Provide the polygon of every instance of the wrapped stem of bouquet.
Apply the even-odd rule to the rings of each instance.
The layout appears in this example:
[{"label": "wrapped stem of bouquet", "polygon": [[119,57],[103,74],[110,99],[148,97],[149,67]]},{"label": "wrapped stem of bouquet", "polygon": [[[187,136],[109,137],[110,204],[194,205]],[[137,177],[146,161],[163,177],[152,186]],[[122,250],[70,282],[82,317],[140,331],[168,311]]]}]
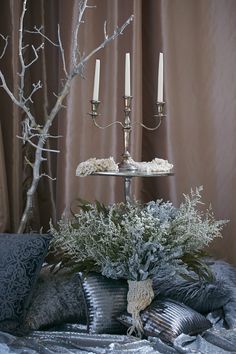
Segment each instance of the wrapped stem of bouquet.
[{"label": "wrapped stem of bouquet", "polygon": [[109,206],[105,206],[98,202],[94,204],[82,202],[80,212],[74,215],[71,220],[62,219],[58,224],[57,229],[51,226],[51,231],[54,237],[50,247],[54,253],[54,259],[58,258],[63,266],[67,265],[68,260],[78,266],[77,271],[84,263],[84,269],[88,263],[90,272],[92,264],[104,277],[115,279],[127,279],[129,286],[127,311],[132,314],[133,323],[129,331],[130,335],[135,332],[140,336],[142,332],[142,325],[140,317],[140,311],[144,310],[151,302],[154,296],[152,288],[152,277],[158,273],[164,278],[169,278],[177,273],[188,276],[188,265],[193,272],[194,270],[197,277],[205,273],[198,270],[203,266],[197,260],[202,249],[210,243],[213,238],[221,235],[221,230],[226,221],[216,221],[211,211],[204,212],[198,209],[198,204],[201,204],[200,188],[188,196],[184,195],[184,201],[179,208],[174,207],[171,202],[154,201],[144,204],[138,202],[132,203],[117,203]]},{"label": "wrapped stem of bouquet", "polygon": [[132,316],[133,325],[129,328],[128,333],[130,336],[133,332],[137,331],[137,336],[141,337],[143,333],[143,327],[142,322],[140,316],[140,311],[144,310],[148,305],[150,305],[154,297],[154,294],[152,286],[152,279],[148,279],[141,281],[132,281],[128,280],[129,290],[127,296],[128,305],[127,306],[127,310]]}]

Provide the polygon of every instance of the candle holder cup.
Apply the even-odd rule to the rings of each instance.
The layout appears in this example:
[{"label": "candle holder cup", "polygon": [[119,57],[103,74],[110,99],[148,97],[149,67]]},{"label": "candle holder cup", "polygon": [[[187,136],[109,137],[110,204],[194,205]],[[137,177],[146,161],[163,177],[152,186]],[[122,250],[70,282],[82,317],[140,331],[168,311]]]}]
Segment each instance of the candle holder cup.
[{"label": "candle holder cup", "polygon": [[159,117],[161,116],[164,117],[167,115],[164,114],[164,110],[165,102],[161,101],[163,102],[158,102],[157,100],[156,104],[157,108],[157,114],[154,116]]},{"label": "candle holder cup", "polygon": [[89,113],[94,120],[99,114],[98,111],[98,106],[99,108],[100,101],[95,100],[91,100],[91,112]]}]

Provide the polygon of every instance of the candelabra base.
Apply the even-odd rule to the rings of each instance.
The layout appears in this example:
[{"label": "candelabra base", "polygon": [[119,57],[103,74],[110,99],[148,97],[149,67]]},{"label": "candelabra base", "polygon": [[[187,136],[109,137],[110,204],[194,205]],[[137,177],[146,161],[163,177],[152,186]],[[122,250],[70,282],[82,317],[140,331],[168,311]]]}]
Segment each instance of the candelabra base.
[{"label": "candelabra base", "polygon": [[123,161],[118,165],[120,173],[121,172],[129,171],[132,172],[137,171],[137,167],[132,164],[134,163],[130,162],[132,161],[126,160],[124,161]]}]

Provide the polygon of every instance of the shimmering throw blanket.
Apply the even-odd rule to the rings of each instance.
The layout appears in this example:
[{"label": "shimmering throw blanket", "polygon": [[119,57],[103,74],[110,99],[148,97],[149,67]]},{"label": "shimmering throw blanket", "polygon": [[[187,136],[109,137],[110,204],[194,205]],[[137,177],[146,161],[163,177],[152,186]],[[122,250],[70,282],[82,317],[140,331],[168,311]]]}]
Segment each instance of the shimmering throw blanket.
[{"label": "shimmering throw blanket", "polygon": [[79,354],[97,354],[99,353],[104,354],[108,353],[117,354],[160,354],[184,353],[213,354],[223,354],[236,353],[236,331],[216,327],[202,334],[202,336],[190,336],[182,334],[175,340],[173,348],[167,345],[157,338],[148,338],[148,340],[140,340],[133,337],[114,335],[91,335],[83,333],[69,332],[65,331],[61,332],[33,332],[30,336],[22,338],[18,338],[6,333],[0,332],[0,353],[3,354],[11,353],[44,354],[61,353],[66,354],[70,354],[74,353]]},{"label": "shimmering throw blanket", "polygon": [[[132,337],[117,335],[95,334],[93,335],[85,333],[85,328],[81,325],[66,325],[60,328],[56,331],[34,331],[29,335],[25,337],[15,337],[6,333],[0,332],[0,354],[15,353],[23,353],[32,354],[41,353],[45,354],[58,353],[70,354],[75,353],[80,354],[84,353],[97,354],[99,353],[104,354],[108,353],[117,354],[148,354],[157,353],[166,354],[178,353],[219,354],[236,353],[236,269],[226,263],[217,261],[211,266],[217,279],[223,279],[232,292],[231,298],[222,308],[208,314],[208,318],[213,323],[213,327],[201,335],[195,336],[190,336],[182,334],[176,338],[172,347],[164,343],[158,338],[150,337],[146,340],[140,340]],[[224,328],[226,324],[229,329]]]}]

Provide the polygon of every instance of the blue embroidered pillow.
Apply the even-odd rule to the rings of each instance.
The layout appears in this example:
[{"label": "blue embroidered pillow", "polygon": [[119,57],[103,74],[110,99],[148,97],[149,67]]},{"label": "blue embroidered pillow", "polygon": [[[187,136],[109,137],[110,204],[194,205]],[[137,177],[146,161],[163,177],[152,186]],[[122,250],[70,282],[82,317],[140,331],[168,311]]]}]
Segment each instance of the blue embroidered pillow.
[{"label": "blue embroidered pillow", "polygon": [[41,269],[45,257],[47,253],[49,243],[51,238],[49,235],[29,234],[0,234],[0,330],[15,333],[18,331],[20,324],[24,317],[27,306],[29,302],[32,288]]}]

